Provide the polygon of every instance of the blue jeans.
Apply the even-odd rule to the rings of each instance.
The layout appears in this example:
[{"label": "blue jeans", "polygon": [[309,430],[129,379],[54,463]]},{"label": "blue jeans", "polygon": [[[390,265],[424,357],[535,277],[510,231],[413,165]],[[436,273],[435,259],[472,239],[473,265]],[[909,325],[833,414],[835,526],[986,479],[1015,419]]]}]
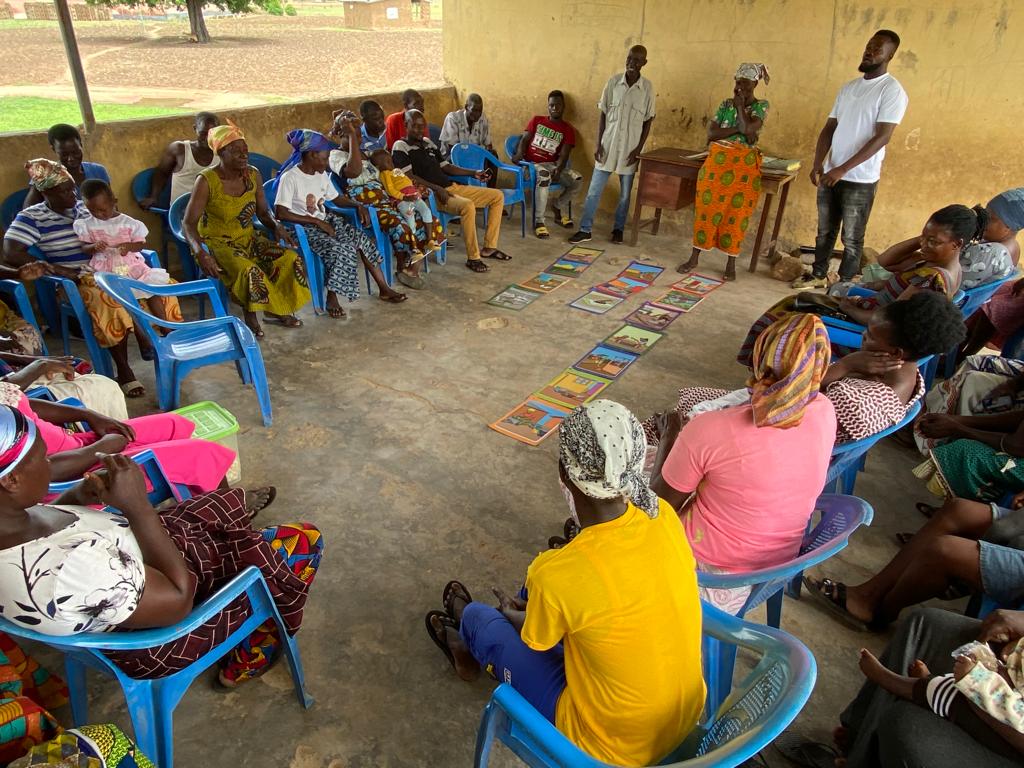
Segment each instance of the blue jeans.
[{"label": "blue jeans", "polygon": [[[580,231],[591,233],[593,222],[603,192],[612,172],[595,169],[584,204],[584,211],[580,223]],[[615,212],[614,229],[622,231],[625,227],[631,196],[631,191],[634,179],[635,173],[625,175],[619,175],[620,186],[619,201]]]},{"label": "blue jeans", "polygon": [[554,724],[557,700],[566,686],[563,649],[560,644],[545,652],[533,651],[523,642],[515,628],[497,609],[481,603],[473,602],[466,606],[461,619],[460,636],[476,660],[500,682],[508,683],[548,720]]}]

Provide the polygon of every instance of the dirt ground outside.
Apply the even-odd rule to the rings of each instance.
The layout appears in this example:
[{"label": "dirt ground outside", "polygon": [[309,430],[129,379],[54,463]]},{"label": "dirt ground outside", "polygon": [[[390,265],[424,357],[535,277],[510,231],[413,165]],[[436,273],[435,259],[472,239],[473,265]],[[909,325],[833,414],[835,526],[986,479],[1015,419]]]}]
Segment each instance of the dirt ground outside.
[{"label": "dirt ground outside", "polygon": [[[364,31],[347,29],[341,16],[301,15],[294,17],[275,17],[261,14],[207,19],[213,42],[201,46],[188,41],[188,22],[131,20],[77,23],[76,31],[93,103],[165,108],[176,111],[214,110],[417,87],[443,85],[441,30]],[[75,99],[57,23],[5,21],[0,27],[0,103],[16,108],[19,98]]]}]

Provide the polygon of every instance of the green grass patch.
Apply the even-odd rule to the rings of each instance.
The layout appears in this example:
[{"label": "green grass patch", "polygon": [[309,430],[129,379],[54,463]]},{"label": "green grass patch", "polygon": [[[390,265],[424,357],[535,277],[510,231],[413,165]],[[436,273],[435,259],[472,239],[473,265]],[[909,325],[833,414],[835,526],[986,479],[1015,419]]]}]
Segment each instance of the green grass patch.
[{"label": "green grass patch", "polygon": [[327,2],[325,3],[293,3],[298,16],[323,16],[344,17],[344,8],[342,2]]},{"label": "green grass patch", "polygon": [[[34,97],[0,97],[0,133],[28,131],[46,129],[54,123],[78,124],[82,121],[77,101]],[[110,104],[94,104],[97,122],[103,122],[180,114],[189,111],[184,108],[138,105]]]}]

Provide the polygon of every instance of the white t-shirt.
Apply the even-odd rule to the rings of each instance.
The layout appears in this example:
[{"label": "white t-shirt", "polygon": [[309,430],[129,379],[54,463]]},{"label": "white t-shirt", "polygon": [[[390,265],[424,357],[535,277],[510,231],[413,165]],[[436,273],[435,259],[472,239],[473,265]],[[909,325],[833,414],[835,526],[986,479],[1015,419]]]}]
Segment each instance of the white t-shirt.
[{"label": "white t-shirt", "polygon": [[[887,74],[871,79],[859,78],[847,83],[840,89],[829,117],[839,121],[832,139],[831,151],[823,166],[826,172],[842,164],[856,153],[874,134],[875,124],[879,122],[899,124],[902,120],[908,105],[908,96],[898,81],[891,74]],[[845,174],[842,180],[860,183],[873,183],[879,180],[885,152],[884,147],[875,154]]]},{"label": "white t-shirt", "polygon": [[278,184],[275,204],[284,206],[297,215],[311,216],[320,219],[326,219],[325,201],[336,199],[339,195],[326,171],[308,175],[296,165],[281,174]]}]

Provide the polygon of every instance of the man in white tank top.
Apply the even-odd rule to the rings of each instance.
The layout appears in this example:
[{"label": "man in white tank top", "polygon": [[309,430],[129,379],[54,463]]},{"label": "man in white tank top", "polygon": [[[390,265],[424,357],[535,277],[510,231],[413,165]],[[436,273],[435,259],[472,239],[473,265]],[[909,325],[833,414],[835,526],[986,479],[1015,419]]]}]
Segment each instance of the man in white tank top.
[{"label": "man in white tank top", "polygon": [[157,204],[169,180],[170,184],[170,193],[168,205],[181,195],[192,192],[195,179],[199,173],[208,168],[215,167],[220,160],[207,143],[207,136],[209,131],[220,124],[218,115],[208,112],[200,112],[195,116],[194,127],[197,139],[174,141],[168,146],[155,169],[149,196],[139,201],[139,205],[145,210]]}]

